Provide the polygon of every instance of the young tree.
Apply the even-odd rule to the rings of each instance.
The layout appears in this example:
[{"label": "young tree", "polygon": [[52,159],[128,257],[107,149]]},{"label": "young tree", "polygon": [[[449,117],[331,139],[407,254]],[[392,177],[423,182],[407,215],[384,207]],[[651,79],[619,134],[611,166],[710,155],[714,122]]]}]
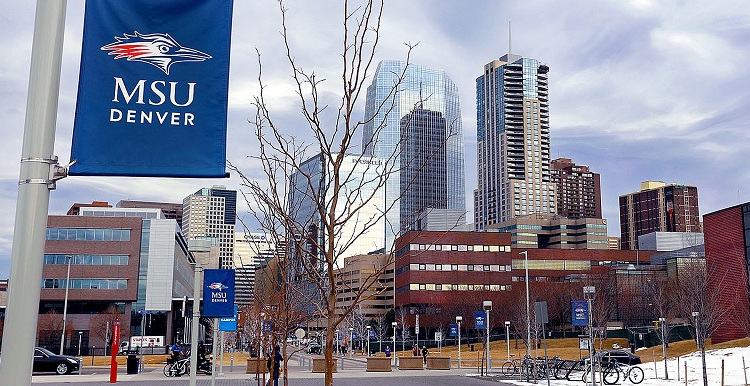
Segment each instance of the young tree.
[{"label": "young tree", "polygon": [[[91,317],[90,326],[90,330],[93,335],[99,338],[107,343],[111,344],[112,333],[114,324],[116,320],[123,321],[125,320],[125,315],[117,307],[111,306],[106,309],[104,313],[96,314]],[[121,323],[121,336],[130,336],[129,327]],[[114,342],[114,344],[119,345],[119,342]],[[127,332],[123,332],[123,329],[127,329]]]}]

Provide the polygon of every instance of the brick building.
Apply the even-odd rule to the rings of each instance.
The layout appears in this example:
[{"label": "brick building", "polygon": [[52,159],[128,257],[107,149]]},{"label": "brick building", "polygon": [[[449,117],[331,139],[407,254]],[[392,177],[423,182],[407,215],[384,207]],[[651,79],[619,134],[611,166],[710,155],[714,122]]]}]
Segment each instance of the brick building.
[{"label": "brick building", "polygon": [[557,184],[557,215],[573,219],[584,218],[602,218],[600,175],[591,171],[588,165],[578,165],[567,158],[559,158],[551,161],[551,180]]}]

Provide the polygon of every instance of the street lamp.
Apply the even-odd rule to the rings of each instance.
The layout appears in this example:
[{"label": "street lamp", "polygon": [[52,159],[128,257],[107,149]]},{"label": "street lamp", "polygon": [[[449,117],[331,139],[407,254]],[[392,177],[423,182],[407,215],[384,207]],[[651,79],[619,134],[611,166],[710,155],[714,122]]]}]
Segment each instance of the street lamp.
[{"label": "street lamp", "polygon": [[[660,333],[661,333],[664,363],[665,365],[665,379],[669,380],[667,368],[666,339],[665,335],[666,330],[665,327],[665,323],[666,319],[664,317],[660,317],[659,320],[661,329]],[[679,367],[678,370],[679,372]]]},{"label": "street lamp", "polygon": [[79,331],[78,334],[79,338],[78,347],[78,356],[80,360],[81,352],[82,336],[83,332],[81,331]]},{"label": "street lamp", "polygon": [[66,255],[67,263],[66,287],[64,300],[63,315],[62,332],[60,348],[60,354],[58,355],[63,355],[64,344],[65,342],[65,335],[66,323],[67,311],[68,295],[69,289],[70,271],[71,265],[72,255]]},{"label": "street lamp", "polygon": [[526,296],[526,313],[527,335],[527,355],[531,358],[531,340],[530,317],[530,301],[529,280],[528,257],[528,250],[518,253],[524,255],[525,278]]},{"label": "street lamp", "polygon": [[489,347],[490,341],[490,316],[489,314],[492,309],[492,301],[486,300],[483,303],[483,308],[485,312],[485,319],[486,341],[485,349],[487,354],[485,356],[487,361],[486,364],[486,374],[488,374],[491,366],[490,363],[491,360]]},{"label": "street lamp", "polygon": [[395,322],[392,322],[393,332],[393,351],[392,349],[394,360],[394,365],[396,362],[395,363],[396,359],[396,334],[397,322],[393,321]]},{"label": "street lamp", "polygon": [[458,368],[461,368],[461,328],[462,316],[456,316],[455,320],[458,326]]},{"label": "street lamp", "polygon": [[336,330],[335,340],[336,344],[336,350],[335,350],[339,355],[341,354],[340,349],[339,340],[340,330]]},{"label": "street lamp", "polygon": [[350,327],[349,329],[350,333],[350,341],[351,345],[350,358],[353,356],[354,346],[354,337],[353,339],[354,332],[354,328]]},{"label": "street lamp", "polygon": [[511,322],[509,321],[505,321],[506,334],[507,354],[507,359],[510,360],[510,355],[509,336],[509,329]]},{"label": "street lamp", "polygon": [[694,311],[691,313],[694,319],[694,325],[696,342],[696,346],[699,348],[700,348],[699,344],[698,329],[698,319],[699,313],[698,311]]},{"label": "street lamp", "polygon": [[584,286],[583,289],[584,297],[587,301],[588,311],[588,324],[589,346],[590,367],[592,375],[592,383],[596,383],[595,382],[596,377],[594,372],[593,341],[592,313],[592,299],[595,293],[595,286]]},{"label": "street lamp", "polygon": [[366,326],[367,335],[366,340],[367,338],[367,354],[366,356],[370,357],[370,336],[371,326],[369,325]]}]

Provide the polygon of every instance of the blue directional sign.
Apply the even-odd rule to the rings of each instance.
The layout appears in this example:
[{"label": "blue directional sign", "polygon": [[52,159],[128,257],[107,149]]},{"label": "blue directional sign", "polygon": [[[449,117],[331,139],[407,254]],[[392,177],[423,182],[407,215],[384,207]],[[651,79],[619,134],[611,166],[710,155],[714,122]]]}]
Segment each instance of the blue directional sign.
[{"label": "blue directional sign", "polygon": [[572,326],[588,326],[588,305],[587,301],[571,301],[572,319]]},{"label": "blue directional sign", "polygon": [[262,325],[263,332],[267,332],[272,330],[273,328],[273,322],[271,321],[264,321]]},{"label": "blue directional sign", "polygon": [[474,316],[475,325],[475,329],[484,329],[486,328],[485,323],[485,312],[483,311],[475,311]]},{"label": "blue directional sign", "polygon": [[219,318],[219,331],[237,331],[237,307],[235,304],[234,309],[235,315],[232,317]]},{"label": "blue directional sign", "polygon": [[458,334],[458,325],[456,324],[450,324],[449,327],[449,336],[452,337],[456,337]]},{"label": "blue directional sign", "polygon": [[357,332],[353,332],[352,335],[352,340],[354,340],[358,339],[358,335]]},{"label": "blue directional sign", "polygon": [[376,335],[375,331],[371,330],[370,329],[369,335],[369,339],[376,339]]}]

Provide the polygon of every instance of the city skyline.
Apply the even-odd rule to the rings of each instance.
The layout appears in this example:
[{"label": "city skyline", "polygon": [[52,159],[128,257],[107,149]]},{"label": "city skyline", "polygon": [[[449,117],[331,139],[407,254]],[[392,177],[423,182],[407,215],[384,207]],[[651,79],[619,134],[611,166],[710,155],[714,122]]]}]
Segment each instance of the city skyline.
[{"label": "city skyline", "polygon": [[[507,19],[513,22],[513,53],[538,59],[550,67],[550,111],[551,159],[566,156],[601,173],[603,217],[608,219],[609,235],[619,235],[618,196],[635,191],[643,180],[660,180],[697,186],[701,192],[701,215],[750,199],[750,174],[744,171],[743,157],[750,149],[744,128],[750,96],[743,89],[750,75],[743,65],[750,54],[750,6],[739,1],[720,7],[699,1],[675,3],[629,2],[575,3],[476,2],[474,7],[447,1],[433,1],[427,6],[424,2],[386,3],[378,59],[405,58],[404,41],[419,42],[411,58],[412,62],[443,69],[457,84],[464,105],[463,116],[467,198],[476,187],[475,77],[485,63],[508,52]],[[279,40],[280,18],[276,2],[235,3],[230,88],[228,159],[254,177],[261,176],[253,160],[244,157],[254,152],[253,132],[247,120],[252,117],[251,97],[257,93],[257,62],[254,46],[263,54],[265,81],[272,108],[286,126],[298,131],[300,120]],[[8,277],[34,12],[33,2],[10,2],[0,17],[0,53],[6,58],[0,66],[2,93],[0,161],[4,167],[0,172],[0,278]],[[136,200],[176,202],[203,186],[222,184],[233,190],[239,187],[237,178],[207,180],[83,177],[73,177],[60,181],[50,200],[50,214],[62,214],[74,202]],[[295,59],[330,80],[323,86],[326,101],[335,106],[333,95],[338,93],[339,39],[330,39],[341,35],[339,3],[308,4],[294,1],[287,3]],[[80,54],[83,2],[70,2],[68,8],[55,152],[63,164],[68,162]],[[354,114],[364,117],[364,100]],[[244,202],[237,212],[247,211]]]}]

